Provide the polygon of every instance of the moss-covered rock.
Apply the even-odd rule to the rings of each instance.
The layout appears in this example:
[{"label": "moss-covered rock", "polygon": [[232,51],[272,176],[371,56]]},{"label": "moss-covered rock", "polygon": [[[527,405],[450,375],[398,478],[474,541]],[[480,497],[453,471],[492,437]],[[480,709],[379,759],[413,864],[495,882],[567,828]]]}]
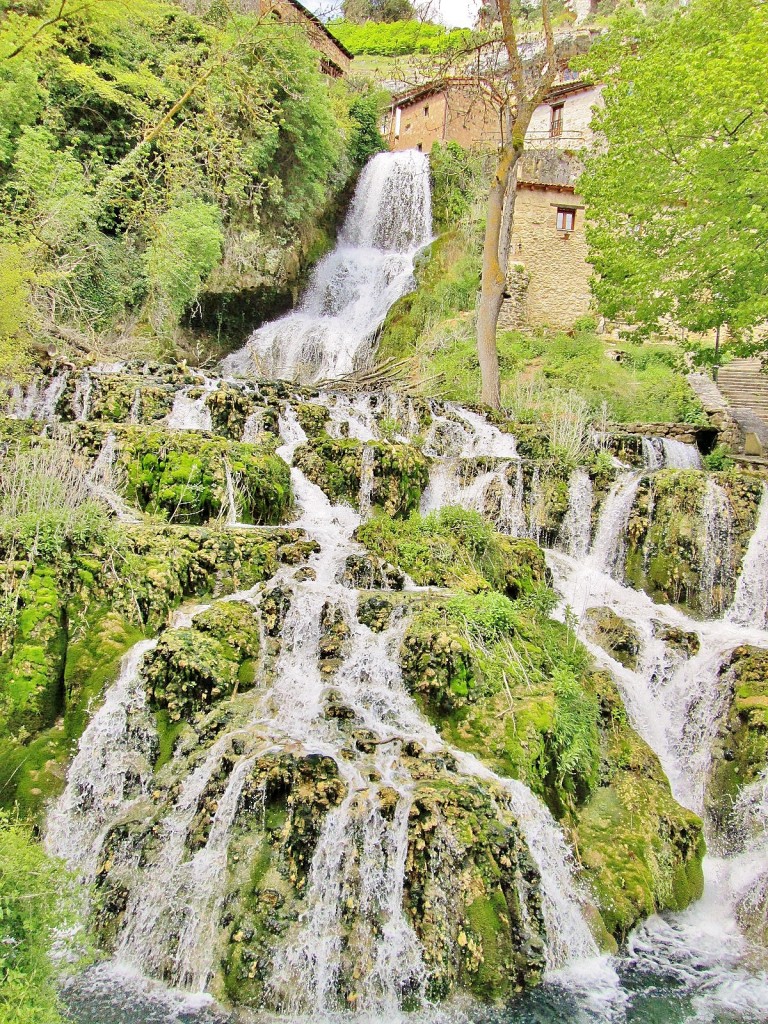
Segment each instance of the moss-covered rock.
[{"label": "moss-covered rock", "polygon": [[67,646],[67,624],[60,580],[54,566],[39,564],[31,567],[32,571],[25,575],[15,595],[15,630],[6,651],[0,658],[0,733],[8,731],[24,737],[52,725],[64,705],[64,670]]},{"label": "moss-covered rock", "polygon": [[540,878],[513,815],[505,809],[503,798],[490,787],[440,774],[433,778],[426,777],[417,784],[409,816],[406,904],[424,949],[424,959],[430,976],[429,993],[432,998],[446,997],[458,989],[468,990],[485,1002],[500,1001],[520,986],[537,982],[544,970],[544,931],[539,892]]},{"label": "moss-covered rock", "polygon": [[228,507],[226,472],[228,466],[233,482],[240,521],[262,524],[275,524],[285,520],[290,509],[292,500],[289,467],[270,450],[215,438],[203,440],[193,434],[134,431],[120,438],[120,460],[127,474],[127,496],[143,511],[166,516],[171,522],[204,523],[226,515]]},{"label": "moss-covered rock", "polygon": [[472,753],[502,775],[523,780],[569,828],[593,891],[606,929],[621,940],[637,921],[659,909],[681,909],[701,893],[703,843],[699,819],[676,804],[656,757],[630,727],[615,685],[607,676],[592,671],[585,650],[568,638],[566,627],[539,618],[531,609],[518,608],[498,595],[451,599],[414,617],[405,636],[401,656],[405,684],[449,744]]},{"label": "moss-covered rock", "polygon": [[603,672],[595,676],[600,712],[600,778],[598,787],[579,811],[572,833],[580,861],[597,900],[604,921],[610,932],[621,941],[638,921],[659,910],[682,910],[703,892],[702,859],[705,847],[699,818],[676,803],[657,757],[628,724],[623,704],[613,681]]},{"label": "moss-covered rock", "polygon": [[177,722],[236,692],[247,689],[254,684],[254,662],[259,650],[258,612],[247,602],[218,602],[194,619],[191,627],[166,632],[145,658],[143,676],[151,707],[167,711],[170,722]]},{"label": "moss-covered rock", "polygon": [[345,502],[357,507],[360,493],[364,449],[368,448],[372,453],[372,486],[371,499],[374,506],[382,508],[389,516],[404,517],[418,507],[421,496],[429,481],[429,460],[416,448],[411,445],[381,441],[363,442],[348,438],[336,439],[321,433],[297,449],[294,459],[296,465],[335,502]]},{"label": "moss-covered rock", "polygon": [[[694,611],[709,615],[728,606],[733,599],[738,570],[756,522],[762,491],[762,480],[756,474],[732,471],[714,475],[710,478],[727,495],[732,521],[730,552],[713,551],[708,537],[704,516],[708,474],[695,470],[661,470],[641,482],[628,522],[628,547],[626,563],[626,579],[634,586],[647,592],[654,600],[682,605]],[[711,577],[709,588],[703,585],[707,568]]]},{"label": "moss-covered rock", "polygon": [[712,763],[706,793],[706,809],[726,844],[731,846],[736,839],[730,833],[733,809],[742,790],[757,780],[768,764],[768,651],[750,646],[740,646],[734,650],[721,667],[720,674],[725,695],[726,707],[713,748]]},{"label": "moss-covered rock", "polygon": [[636,669],[641,648],[640,638],[635,628],[609,608],[605,606],[589,609],[584,616],[585,627],[591,639],[608,653],[612,657],[631,670]]},{"label": "moss-covered rock", "polygon": [[355,536],[370,552],[397,567],[421,586],[454,587],[470,592],[496,589],[514,598],[530,593],[547,578],[548,574],[542,551],[535,543],[527,540],[517,540],[495,533],[493,529],[478,513],[459,508],[447,508],[424,517],[416,514],[403,522],[396,522],[385,516],[375,516],[356,530]]}]

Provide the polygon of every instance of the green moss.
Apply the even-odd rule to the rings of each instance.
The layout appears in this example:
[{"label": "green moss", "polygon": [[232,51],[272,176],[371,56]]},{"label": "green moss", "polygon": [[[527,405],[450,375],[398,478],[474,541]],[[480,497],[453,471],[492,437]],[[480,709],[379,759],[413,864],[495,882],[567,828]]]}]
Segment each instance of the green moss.
[{"label": "green moss", "polygon": [[756,474],[732,471],[712,477],[728,494],[734,518],[730,565],[718,565],[713,594],[703,594],[701,584],[703,567],[711,557],[702,516],[708,474],[693,470],[662,470],[641,483],[628,523],[627,579],[635,587],[646,590],[654,600],[682,605],[694,611],[709,615],[728,606],[732,600],[739,566],[753,530],[762,493],[762,482]]},{"label": "green moss", "polygon": [[64,704],[64,667],[67,645],[67,625],[58,575],[54,566],[34,564],[31,572],[24,576],[16,593],[15,630],[10,643],[10,648],[0,659],[0,733],[7,730],[26,735],[52,725]]},{"label": "green moss", "polygon": [[296,450],[294,463],[335,502],[345,502],[357,507],[360,489],[364,447],[372,451],[373,488],[371,497],[373,505],[382,509],[388,516],[404,517],[418,507],[421,496],[429,481],[429,460],[416,448],[407,444],[379,441],[364,443],[358,440],[329,438],[326,434],[318,434]]},{"label": "green moss", "polygon": [[[145,513],[163,517],[172,522],[202,524],[226,516],[228,508],[226,473],[228,466],[233,480],[239,518],[245,523],[276,524],[287,518],[292,501],[289,467],[274,452],[274,444],[255,445],[235,443],[223,437],[202,437],[195,432],[173,431],[141,427],[123,427],[115,431],[118,452],[117,465],[125,475],[127,499]],[[76,436],[77,442],[92,455],[103,443],[104,429],[92,424],[79,424]]]},{"label": "green moss", "polygon": [[720,670],[723,688],[728,698],[727,711],[722,720],[714,746],[711,771],[706,793],[707,812],[717,824],[721,834],[727,834],[734,804],[741,790],[758,779],[768,763],[768,651],[747,646],[742,646],[735,649]]},{"label": "green moss", "polygon": [[648,915],[665,909],[680,910],[699,897],[703,889],[702,859],[705,848],[699,818],[676,803],[656,756],[628,725],[621,700],[611,678],[600,673],[597,677],[601,714],[601,752],[600,785],[580,811],[573,832],[580,859],[608,929],[622,940],[637,922]]},{"label": "green moss", "polygon": [[374,516],[356,531],[356,537],[369,551],[405,572],[419,585],[455,587],[470,592],[496,589],[513,597],[531,593],[546,578],[547,572],[541,550],[532,541],[519,541],[497,534],[479,513],[457,508],[446,508],[425,517],[414,514],[403,522],[396,522],[386,516]]}]

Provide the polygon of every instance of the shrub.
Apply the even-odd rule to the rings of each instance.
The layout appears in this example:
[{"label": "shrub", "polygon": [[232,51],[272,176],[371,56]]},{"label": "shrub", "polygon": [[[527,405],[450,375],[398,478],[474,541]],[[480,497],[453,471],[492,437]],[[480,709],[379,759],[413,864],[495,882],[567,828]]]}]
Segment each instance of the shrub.
[{"label": "shrub", "polygon": [[62,865],[46,856],[41,846],[33,840],[29,828],[0,812],[0,1021],[4,1024],[57,1024],[61,1021],[55,985],[55,969],[51,957],[52,947],[77,921],[78,887]]}]

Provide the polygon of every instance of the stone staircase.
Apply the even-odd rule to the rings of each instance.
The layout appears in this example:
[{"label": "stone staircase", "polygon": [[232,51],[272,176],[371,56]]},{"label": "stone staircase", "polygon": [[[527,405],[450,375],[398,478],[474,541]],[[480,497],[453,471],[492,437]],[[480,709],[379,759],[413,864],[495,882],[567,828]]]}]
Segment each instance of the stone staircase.
[{"label": "stone staircase", "polygon": [[732,360],[720,369],[717,383],[720,391],[733,409],[749,411],[761,419],[768,427],[768,374],[760,372],[762,364],[760,358],[744,358]]}]

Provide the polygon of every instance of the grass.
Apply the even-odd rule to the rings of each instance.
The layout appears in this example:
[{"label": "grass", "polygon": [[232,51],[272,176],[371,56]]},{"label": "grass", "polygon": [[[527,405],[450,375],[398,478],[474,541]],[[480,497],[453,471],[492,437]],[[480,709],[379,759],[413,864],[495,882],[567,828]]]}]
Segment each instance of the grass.
[{"label": "grass", "polygon": [[[568,333],[549,330],[501,332],[498,339],[503,404],[517,420],[536,422],[562,397],[573,391],[583,400],[592,416],[619,423],[648,422],[705,422],[703,411],[688,383],[682,349],[674,343],[618,343],[598,335],[589,328]],[[476,403],[481,385],[474,333],[476,300],[480,277],[480,258],[478,250],[461,231],[441,235],[423,256],[416,270],[418,289],[394,305],[382,330],[379,353],[381,357],[411,358],[414,378],[424,382],[424,392],[464,403]]]}]

